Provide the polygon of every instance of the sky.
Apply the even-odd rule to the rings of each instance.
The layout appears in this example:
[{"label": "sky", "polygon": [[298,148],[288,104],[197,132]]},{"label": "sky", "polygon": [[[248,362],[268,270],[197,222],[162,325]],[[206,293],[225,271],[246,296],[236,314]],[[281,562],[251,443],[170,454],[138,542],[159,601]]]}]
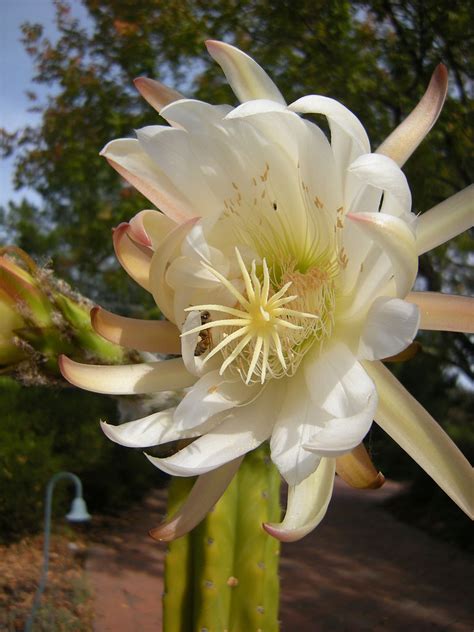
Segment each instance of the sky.
[{"label": "sky", "polygon": [[[12,131],[16,128],[37,122],[39,116],[27,111],[31,104],[24,93],[29,89],[36,91],[40,96],[45,94],[45,88],[32,82],[34,71],[31,60],[24,50],[20,41],[21,34],[20,26],[24,21],[38,22],[44,25],[45,35],[54,40],[58,34],[54,24],[54,6],[52,0],[0,0],[0,126]],[[33,201],[38,199],[33,191],[24,189],[18,192],[14,191],[12,182],[13,168],[13,158],[0,161],[0,206],[10,199],[18,200],[25,196]],[[85,12],[79,0],[70,0],[74,14],[85,19]]]}]

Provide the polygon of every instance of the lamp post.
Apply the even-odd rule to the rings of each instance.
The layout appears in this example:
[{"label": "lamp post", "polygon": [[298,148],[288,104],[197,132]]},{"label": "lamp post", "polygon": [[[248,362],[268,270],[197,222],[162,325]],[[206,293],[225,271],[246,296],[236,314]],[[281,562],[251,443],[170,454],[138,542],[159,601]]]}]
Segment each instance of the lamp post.
[{"label": "lamp post", "polygon": [[43,557],[43,567],[39,585],[36,593],[31,611],[25,625],[24,632],[30,632],[32,627],[39,604],[46,585],[49,562],[49,549],[51,525],[51,516],[54,487],[59,480],[67,478],[74,482],[76,492],[71,507],[70,512],[66,515],[66,519],[72,522],[82,522],[90,520],[92,516],[87,512],[87,507],[82,495],[82,483],[78,476],[69,472],[59,472],[50,479],[46,488],[45,505],[44,532]]}]

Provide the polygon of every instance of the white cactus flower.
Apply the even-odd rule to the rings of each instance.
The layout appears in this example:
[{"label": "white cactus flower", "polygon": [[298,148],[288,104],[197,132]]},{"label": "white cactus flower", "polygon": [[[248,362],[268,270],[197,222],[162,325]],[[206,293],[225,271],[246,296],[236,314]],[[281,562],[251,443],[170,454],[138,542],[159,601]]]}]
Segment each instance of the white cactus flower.
[{"label": "white cactus flower", "polygon": [[[116,427],[103,423],[104,434],[121,445],[145,448],[180,439],[194,439],[170,458],[147,458],[161,470],[177,476],[201,475],[180,513],[156,531],[156,536],[166,540],[183,534],[198,522],[222,494],[246,453],[269,439],[272,459],[290,487],[286,515],[281,524],[265,525],[268,532],[283,540],[296,540],[318,525],[331,498],[335,471],[357,486],[378,486],[382,481],[361,444],[374,420],[404,448],[466,512],[472,514],[472,468],[450,439],[379,361],[407,349],[420,328],[474,332],[473,299],[410,291],[417,275],[418,256],[472,226],[474,187],[467,189],[418,218],[411,211],[411,193],[401,166],[435,123],[446,94],[447,72],[439,66],[421,103],[375,153],[371,153],[368,137],[359,120],[340,103],[324,96],[305,96],[288,106],[270,78],[250,57],[230,45],[212,41],[207,44],[242,104],[235,108],[189,100],[149,79],[136,80],[139,91],[171,126],[150,126],[137,131],[137,139],[112,140],[101,152],[114,168],[160,209],[143,211],[113,233],[116,252],[127,273],[153,295],[166,320],[154,322],[130,320],[99,309],[93,314],[93,325],[105,338],[138,349],[182,356],[171,360],[119,367],[86,366],[62,359],[63,374],[74,384],[96,392],[132,394],[187,388],[184,399],[175,407]],[[307,113],[324,114],[330,127],[330,141],[317,125],[302,117]]]}]

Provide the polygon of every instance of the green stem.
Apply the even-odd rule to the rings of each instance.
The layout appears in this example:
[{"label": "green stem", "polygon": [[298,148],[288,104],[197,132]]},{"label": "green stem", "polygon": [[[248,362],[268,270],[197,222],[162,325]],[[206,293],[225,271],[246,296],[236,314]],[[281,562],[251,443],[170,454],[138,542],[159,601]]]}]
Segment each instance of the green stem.
[{"label": "green stem", "polygon": [[[279,543],[264,532],[262,522],[278,522],[280,518],[279,492],[280,488],[280,476],[270,460],[268,446],[264,445],[245,457],[237,474],[223,496],[206,518],[194,531],[170,544],[165,565],[165,593],[163,599],[163,632],[240,632],[244,630],[275,632],[278,628],[279,581],[278,577]],[[172,479],[169,495],[169,515],[173,513],[185,498],[193,483],[191,479]]]}]

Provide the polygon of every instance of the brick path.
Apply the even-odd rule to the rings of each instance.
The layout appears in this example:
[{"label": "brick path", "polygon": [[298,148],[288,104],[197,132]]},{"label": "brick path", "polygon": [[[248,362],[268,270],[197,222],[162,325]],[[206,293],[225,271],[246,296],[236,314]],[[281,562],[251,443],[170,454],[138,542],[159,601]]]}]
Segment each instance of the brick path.
[{"label": "brick path", "polygon": [[[436,541],[418,530],[397,521],[380,507],[380,502],[398,490],[396,484],[390,482],[376,492],[358,492],[337,481],[336,491],[325,521],[317,530],[298,543],[283,545],[281,568],[282,591],[281,606],[282,632],[474,632],[474,608],[473,603],[474,569],[472,558],[444,543]],[[156,525],[164,510],[164,494],[160,492],[150,496],[144,505],[133,510],[121,526],[115,523],[104,544],[93,547],[87,563],[89,578],[96,595],[96,611],[95,632],[159,632],[161,628],[160,596],[163,588],[162,579],[164,546],[151,542],[146,534],[149,527]]]}]

